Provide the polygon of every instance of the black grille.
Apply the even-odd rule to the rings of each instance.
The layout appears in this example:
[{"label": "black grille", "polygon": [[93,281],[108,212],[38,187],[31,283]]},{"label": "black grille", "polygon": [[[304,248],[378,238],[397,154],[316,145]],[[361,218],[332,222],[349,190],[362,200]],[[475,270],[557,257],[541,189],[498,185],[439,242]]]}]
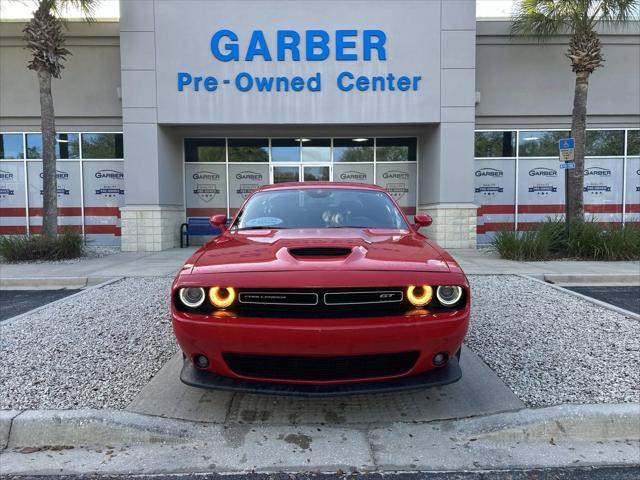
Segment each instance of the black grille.
[{"label": "black grille", "polygon": [[336,247],[300,247],[296,248],[290,248],[289,251],[293,256],[302,257],[325,257],[346,256],[352,252],[352,248]]},{"label": "black grille", "polygon": [[369,355],[317,357],[256,355],[229,353],[225,353],[223,357],[229,368],[236,374],[247,377],[290,380],[345,380],[399,375],[407,372],[414,366],[419,356],[419,352],[402,352],[397,353]]},{"label": "black grille", "polygon": [[379,288],[375,287],[363,288],[302,289],[265,289],[257,290],[241,289],[238,293],[238,303],[230,309],[240,315],[270,318],[340,318],[366,316],[380,316],[401,314],[412,308],[404,298],[402,287]]}]

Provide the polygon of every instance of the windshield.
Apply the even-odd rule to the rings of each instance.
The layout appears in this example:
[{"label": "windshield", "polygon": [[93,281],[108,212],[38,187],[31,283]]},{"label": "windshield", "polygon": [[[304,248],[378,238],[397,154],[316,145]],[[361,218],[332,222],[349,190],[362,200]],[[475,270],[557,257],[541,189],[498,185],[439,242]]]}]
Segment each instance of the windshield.
[{"label": "windshield", "polygon": [[302,188],[273,191],[258,192],[249,199],[232,227],[241,230],[263,228],[358,228],[407,229],[407,224],[398,209],[385,192],[371,190],[336,188],[320,188],[316,189]]}]

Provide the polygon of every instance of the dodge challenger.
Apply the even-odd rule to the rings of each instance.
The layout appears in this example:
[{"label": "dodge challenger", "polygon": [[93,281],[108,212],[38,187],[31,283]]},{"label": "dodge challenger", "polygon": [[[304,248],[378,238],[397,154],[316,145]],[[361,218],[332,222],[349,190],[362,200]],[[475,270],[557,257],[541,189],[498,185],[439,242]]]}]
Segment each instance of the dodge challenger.
[{"label": "dodge challenger", "polygon": [[470,290],[466,276],[453,258],[418,230],[432,222],[428,215],[415,215],[411,223],[389,193],[379,186],[351,183],[309,182],[263,186],[251,194],[230,223],[224,215],[213,215],[210,222],[222,232],[194,253],[181,268],[172,284],[171,309],[174,333],[185,357],[180,380],[189,385],[204,388],[297,395],[336,395],[422,388],[456,382],[462,375],[459,363],[461,345],[468,328],[470,309]]}]

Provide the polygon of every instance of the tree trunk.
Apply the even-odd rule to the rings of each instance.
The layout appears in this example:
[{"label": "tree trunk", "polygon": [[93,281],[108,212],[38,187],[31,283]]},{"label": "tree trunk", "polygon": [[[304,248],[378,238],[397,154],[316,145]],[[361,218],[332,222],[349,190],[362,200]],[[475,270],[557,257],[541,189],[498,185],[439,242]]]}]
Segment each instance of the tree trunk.
[{"label": "tree trunk", "polygon": [[50,73],[46,71],[38,71],[38,75],[40,94],[41,116],[42,146],[43,174],[43,223],[42,234],[49,236],[55,236],[57,232],[58,219],[57,218],[57,182],[56,167],[55,144],[56,140],[54,107],[51,89],[51,81],[52,77]]},{"label": "tree trunk", "polygon": [[584,203],[583,196],[585,163],[584,163],[586,144],[586,125],[587,103],[589,72],[584,72],[580,71],[576,73],[576,79],[574,95],[574,103],[572,115],[572,121],[571,134],[575,141],[575,159],[576,169],[568,169],[567,216],[569,221],[581,222],[584,221]]}]

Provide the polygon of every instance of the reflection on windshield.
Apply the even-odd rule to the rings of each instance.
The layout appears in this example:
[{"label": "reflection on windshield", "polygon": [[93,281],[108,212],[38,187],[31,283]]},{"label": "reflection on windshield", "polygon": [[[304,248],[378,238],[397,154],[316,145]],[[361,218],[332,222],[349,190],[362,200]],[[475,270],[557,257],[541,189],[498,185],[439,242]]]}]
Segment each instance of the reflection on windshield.
[{"label": "reflection on windshield", "polygon": [[260,192],[251,197],[239,215],[233,227],[240,230],[273,228],[277,229],[290,228],[361,228],[406,229],[407,225],[401,214],[388,195],[383,192],[359,189],[326,188],[316,189],[292,189]]}]

